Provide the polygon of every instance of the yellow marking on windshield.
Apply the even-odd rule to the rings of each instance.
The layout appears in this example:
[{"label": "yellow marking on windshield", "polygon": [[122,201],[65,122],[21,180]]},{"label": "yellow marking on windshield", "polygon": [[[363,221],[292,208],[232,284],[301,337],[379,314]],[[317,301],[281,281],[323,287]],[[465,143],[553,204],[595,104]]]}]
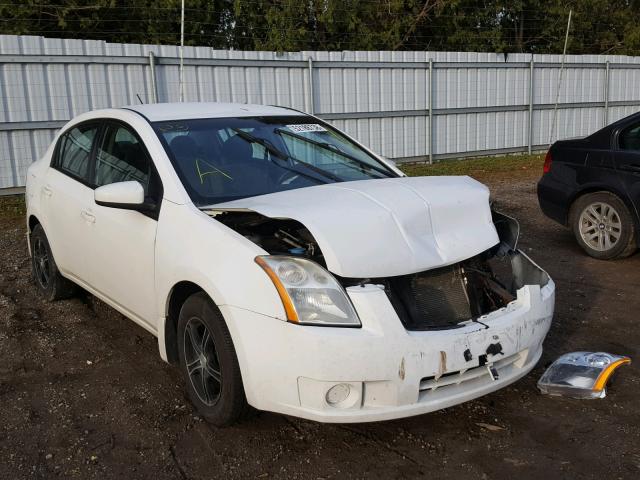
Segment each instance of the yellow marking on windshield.
[{"label": "yellow marking on windshield", "polygon": [[204,176],[211,174],[220,174],[226,177],[231,180],[233,180],[233,178],[224,172],[207,162],[203,161],[206,165],[214,170],[209,171],[201,172],[198,159],[196,159],[196,167],[197,171],[201,184],[204,184]]}]

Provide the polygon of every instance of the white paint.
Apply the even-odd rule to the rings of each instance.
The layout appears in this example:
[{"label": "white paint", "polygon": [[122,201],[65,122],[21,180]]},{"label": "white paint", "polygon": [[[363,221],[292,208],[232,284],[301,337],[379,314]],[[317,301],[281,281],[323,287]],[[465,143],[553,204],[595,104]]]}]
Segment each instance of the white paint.
[{"label": "white paint", "polygon": [[287,116],[294,116],[303,115],[302,113],[285,108],[269,106],[233,103],[199,102],[169,103],[128,105],[126,108],[138,112],[151,121],[179,120],[185,119],[236,117],[260,116],[263,115],[270,116],[274,115]]},{"label": "white paint", "polygon": [[[348,288],[348,292],[363,324],[362,329],[301,328],[286,322],[275,323],[260,314],[229,306],[222,307],[222,311],[228,322],[241,363],[244,379],[249,403],[256,408],[323,422],[340,423],[379,421],[427,413],[464,402],[503,388],[524,376],[536,365],[542,353],[542,343],[549,329],[553,315],[555,286],[552,280],[544,287],[526,286],[518,291],[517,299],[507,307],[481,319],[489,328],[471,322],[461,329],[424,332],[406,332],[383,291],[374,285]],[[503,369],[498,366],[499,379],[494,381],[487,375],[467,382],[427,392],[420,392],[419,387],[422,378],[438,375],[442,350],[446,353],[448,371],[455,372],[478,366],[478,356],[484,353],[489,343],[501,342],[504,354],[488,358],[491,364],[503,358],[517,356],[517,361]],[[364,395],[361,403],[345,409],[331,407],[322,399],[330,387],[338,383],[354,384]],[[466,363],[463,353],[468,347],[474,358]],[[399,378],[399,367],[404,358],[405,378]]]},{"label": "white paint", "polygon": [[[136,130],[152,157],[162,181],[164,193],[158,221],[135,211],[99,206],[94,202],[101,194],[50,167],[53,146],[28,170],[26,191],[27,217],[34,216],[41,222],[62,273],[158,337],[160,355],[166,360],[165,328],[168,300],[177,282],[188,281],[200,286],[220,309],[231,333],[249,403],[257,408],[327,422],[356,422],[391,419],[424,413],[464,402],[503,387],[526,374],[536,363],[553,314],[555,284],[550,280],[546,286],[528,285],[517,291],[517,298],[506,307],[480,318],[487,327],[470,321],[458,329],[426,332],[406,331],[382,288],[371,284],[346,289],[363,327],[359,328],[307,327],[286,322],[284,309],[273,283],[253,259],[267,252],[192,205],[153,129],[143,117],[132,111],[111,109],[86,113],[71,121],[65,128],[85,120],[100,118],[119,119]],[[374,274],[404,273],[458,261],[496,244],[497,236],[491,223],[487,188],[466,177],[377,179],[309,188],[248,199],[240,203],[269,215],[300,219],[318,239],[332,270],[343,273]],[[444,352],[449,372],[475,367],[479,356],[495,341],[501,342],[505,357],[517,355],[517,360],[500,370],[497,358],[490,358],[501,375],[495,382],[483,377],[426,393],[419,390],[422,378],[438,374]],[[240,107],[227,105],[191,107],[187,104],[146,110],[155,118],[172,119],[188,113],[194,119],[210,110],[221,116]],[[337,408],[326,403],[326,392],[337,383],[348,383],[351,396]],[[281,115],[281,110],[263,106],[248,113]],[[462,353],[468,348],[475,359],[467,363]]]},{"label": "white paint", "polygon": [[94,198],[96,202],[109,203],[115,204],[140,205],[144,202],[144,190],[142,185],[137,181],[126,181],[106,185],[96,188],[94,192]]},{"label": "white paint", "polygon": [[491,218],[489,203],[489,189],[469,177],[405,177],[329,184],[253,197],[215,205],[215,210],[236,209],[248,209],[269,217],[294,219],[306,226],[317,241],[330,271],[343,277],[370,278],[401,275],[449,265],[474,256],[498,243],[498,237]]}]

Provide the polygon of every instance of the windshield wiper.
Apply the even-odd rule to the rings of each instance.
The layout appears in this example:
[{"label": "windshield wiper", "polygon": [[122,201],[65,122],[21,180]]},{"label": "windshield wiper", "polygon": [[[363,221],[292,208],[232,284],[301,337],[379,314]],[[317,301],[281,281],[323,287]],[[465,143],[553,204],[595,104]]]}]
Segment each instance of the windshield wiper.
[{"label": "windshield wiper", "polygon": [[258,144],[262,146],[272,155],[283,160],[287,160],[288,156],[287,154],[278,149],[269,142],[253,135],[238,128],[231,128],[239,137],[250,143],[254,143]]},{"label": "windshield wiper", "polygon": [[[292,160],[304,166],[310,170],[334,181],[335,182],[341,182],[344,180],[333,174],[310,163],[294,157],[280,150],[270,143],[268,140],[260,138],[237,128],[231,128],[239,137],[250,143],[255,143],[264,147],[271,155],[284,161]],[[302,175],[317,181],[321,181],[320,179],[302,172],[298,169],[286,165],[278,164],[281,167],[291,171]]]},{"label": "windshield wiper", "polygon": [[294,138],[301,140],[337,154],[357,164],[362,168],[366,168],[371,169],[388,177],[392,176],[391,172],[386,169],[372,165],[354,156],[340,150],[336,145],[326,142],[317,141],[289,131],[279,128],[273,130],[280,135],[285,134]]}]

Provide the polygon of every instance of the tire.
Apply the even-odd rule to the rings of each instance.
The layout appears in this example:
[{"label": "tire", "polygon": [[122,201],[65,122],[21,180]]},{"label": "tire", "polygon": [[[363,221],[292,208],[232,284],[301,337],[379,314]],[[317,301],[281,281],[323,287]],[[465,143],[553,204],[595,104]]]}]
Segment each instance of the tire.
[{"label": "tire", "polygon": [[227,426],[237,422],[247,413],[248,407],[244,391],[240,369],[231,337],[225,322],[219,310],[203,291],[189,297],[181,307],[178,323],[178,345],[180,369],[185,381],[187,393],[191,401],[201,416],[214,425],[221,427]]},{"label": "tire", "polygon": [[41,293],[47,301],[53,301],[71,297],[76,293],[77,289],[76,285],[62,276],[59,271],[54,258],[47,238],[42,226],[38,224],[34,228],[29,237],[31,253],[31,258],[32,276],[35,283]]},{"label": "tire", "polygon": [[635,238],[635,223],[628,209],[622,200],[610,192],[603,191],[584,195],[578,198],[571,207],[570,218],[570,225],[578,243],[588,255],[598,259],[607,260],[624,258],[634,253],[637,248]]}]

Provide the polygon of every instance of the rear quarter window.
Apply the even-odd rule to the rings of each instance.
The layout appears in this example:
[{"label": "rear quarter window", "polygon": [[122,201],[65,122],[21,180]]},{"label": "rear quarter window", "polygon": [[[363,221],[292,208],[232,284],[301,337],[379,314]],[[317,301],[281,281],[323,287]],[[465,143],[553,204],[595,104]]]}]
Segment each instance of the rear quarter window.
[{"label": "rear quarter window", "polygon": [[640,151],[640,124],[635,124],[625,129],[620,133],[619,138],[619,147],[623,150]]}]

